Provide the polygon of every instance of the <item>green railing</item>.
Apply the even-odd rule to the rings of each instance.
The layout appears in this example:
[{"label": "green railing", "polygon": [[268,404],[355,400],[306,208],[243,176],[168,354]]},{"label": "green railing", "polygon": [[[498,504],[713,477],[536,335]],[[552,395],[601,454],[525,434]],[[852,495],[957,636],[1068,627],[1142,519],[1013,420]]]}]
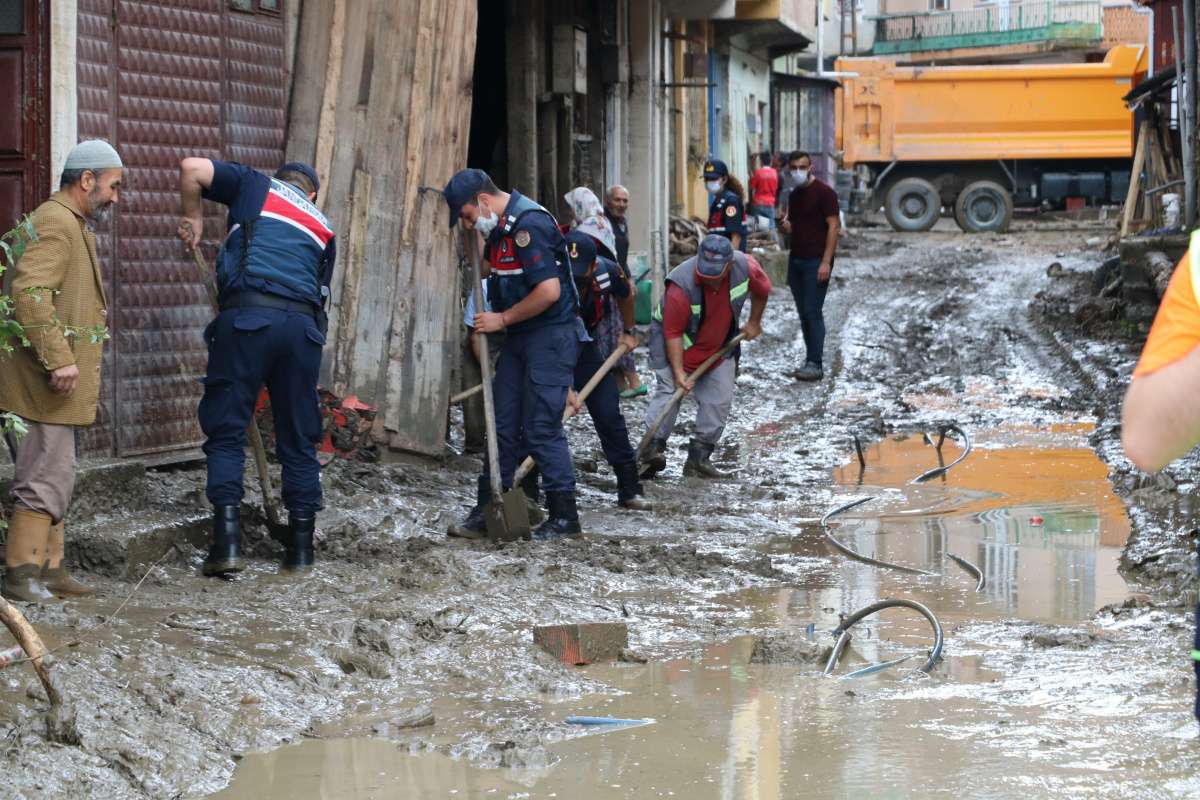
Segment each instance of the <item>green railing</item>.
[{"label": "green railing", "polygon": [[876,35],[871,54],[878,55],[1027,44],[1043,42],[1081,45],[1098,44],[1102,38],[1102,0],[1025,0],[1006,4],[999,2],[970,10],[905,14],[876,18]]}]

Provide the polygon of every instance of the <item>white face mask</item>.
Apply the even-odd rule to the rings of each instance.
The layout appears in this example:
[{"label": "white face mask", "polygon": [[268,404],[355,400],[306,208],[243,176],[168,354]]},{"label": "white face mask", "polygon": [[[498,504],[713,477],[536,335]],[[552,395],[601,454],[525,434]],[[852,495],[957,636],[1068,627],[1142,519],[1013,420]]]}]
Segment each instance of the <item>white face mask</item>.
[{"label": "white face mask", "polygon": [[718,180],[713,180],[705,183],[708,194],[715,194],[721,191],[722,187],[722,183]]},{"label": "white face mask", "polygon": [[805,169],[792,169],[792,175],[795,180],[800,183],[806,183],[809,176],[809,171]]},{"label": "white face mask", "polygon": [[492,211],[489,215],[485,216],[481,213],[477,218],[474,227],[483,237],[487,238],[494,231],[498,224],[498,215]]}]

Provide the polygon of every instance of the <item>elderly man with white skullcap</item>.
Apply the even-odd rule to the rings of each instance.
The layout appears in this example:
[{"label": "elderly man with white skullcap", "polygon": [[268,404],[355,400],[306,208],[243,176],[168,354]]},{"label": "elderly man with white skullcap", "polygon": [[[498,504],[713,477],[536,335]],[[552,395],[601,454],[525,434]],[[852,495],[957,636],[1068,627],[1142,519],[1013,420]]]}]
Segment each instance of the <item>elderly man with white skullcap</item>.
[{"label": "elderly man with white skullcap", "polygon": [[120,193],[124,165],[115,148],[100,139],[79,143],[68,156],[61,175],[60,190],[31,214],[36,240],[30,243],[12,272],[13,315],[24,330],[28,343],[0,356],[0,410],[20,416],[28,430],[17,443],[12,491],[14,510],[8,526],[4,574],[0,590],[7,599],[29,602],[46,602],[62,597],[91,594],[92,590],[72,577],[64,565],[64,523],[75,481],[75,432],[78,427],[91,425],[96,417],[107,306],[92,225],[106,220]]}]

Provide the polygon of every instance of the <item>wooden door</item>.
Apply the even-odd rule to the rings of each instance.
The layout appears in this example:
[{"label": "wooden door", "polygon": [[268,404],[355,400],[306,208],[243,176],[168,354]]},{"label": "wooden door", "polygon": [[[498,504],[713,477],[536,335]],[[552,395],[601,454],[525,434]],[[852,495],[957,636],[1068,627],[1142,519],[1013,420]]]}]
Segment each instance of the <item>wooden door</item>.
[{"label": "wooden door", "polygon": [[8,230],[21,215],[32,211],[45,197],[49,187],[48,74],[48,10],[46,0],[0,0],[0,232]]}]

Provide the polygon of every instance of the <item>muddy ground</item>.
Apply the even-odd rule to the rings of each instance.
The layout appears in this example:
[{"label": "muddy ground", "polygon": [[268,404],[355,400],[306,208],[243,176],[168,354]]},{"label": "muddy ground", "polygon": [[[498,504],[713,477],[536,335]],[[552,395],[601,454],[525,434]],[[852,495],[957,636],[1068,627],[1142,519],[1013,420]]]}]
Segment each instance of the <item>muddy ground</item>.
[{"label": "muddy ground", "polygon": [[[199,578],[203,472],[181,466],[99,484],[75,509],[76,553],[101,597],[27,612],[58,656],[55,672],[75,712],[78,742],[51,741],[44,730],[46,701],[27,666],[0,670],[0,797],[168,798],[205,796],[228,786],[240,764],[293,742],[332,743],[319,759],[335,759],[336,742],[367,738],[428,768],[418,790],[413,771],[371,790],[280,783],[283,766],[245,781],[242,796],[319,796],[439,797],[492,780],[511,797],[575,797],[668,796],[664,786],[700,797],[758,796],[769,759],[758,750],[751,776],[738,749],[746,731],[722,717],[722,685],[707,678],[745,671],[756,691],[788,699],[765,718],[777,739],[775,796],[841,797],[887,785],[899,796],[1190,796],[1198,790],[1188,651],[1196,566],[1189,499],[1198,464],[1186,460],[1155,479],[1139,475],[1119,453],[1119,399],[1144,334],[1135,327],[1078,313],[1103,255],[1095,228],[1025,227],[1005,235],[854,233],[841,255],[828,302],[827,379],[816,385],[790,379],[804,352],[790,295],[779,286],[768,307],[764,337],[744,349],[735,410],[716,460],[736,477],[716,484],[681,478],[689,410],[672,439],[670,470],[648,488],[659,510],[643,515],[614,508],[615,484],[584,417],[571,425],[587,537],[562,543],[499,545],[448,540],[442,532],[472,499],[477,458],[452,452],[443,460],[370,465],[336,462],[326,469],[316,572],[300,579],[276,576],[274,545],[251,525],[252,569],[230,582]],[[814,518],[862,490],[851,477],[854,435],[879,459],[947,420],[974,433],[986,453],[1079,453],[1090,447],[1108,465],[1114,491],[1129,511],[1099,511],[1100,537],[1124,525],[1107,579],[1064,563],[1063,587],[1093,581],[1088,596],[1024,607],[1012,596],[973,600],[972,579],[937,553],[935,580],[850,562],[823,543]],[[810,650],[795,639],[810,621],[824,646],[837,618],[884,596],[920,596],[946,617],[946,660],[929,676],[907,674],[842,691],[793,654]],[[979,502],[988,489],[987,460],[972,475],[981,486],[945,485],[914,494],[902,478],[937,463],[929,447],[906,450],[894,476],[879,467],[862,485],[882,493],[881,511],[857,518],[886,534],[887,516],[927,503],[945,541],[956,542],[955,507]],[[585,669],[566,668],[532,646],[531,626],[555,621],[622,621],[630,627],[629,664]],[[630,705],[685,679],[690,702],[661,709],[646,733],[581,738],[562,716]],[[127,567],[122,537],[172,520],[176,545],[149,570]],[[923,626],[873,626],[859,650],[868,656],[891,638],[928,648]],[[705,738],[716,727],[724,731],[695,766],[678,748],[679,736]],[[1057,578],[1031,575],[1018,584],[1028,598]],[[1040,455],[1033,455],[1026,489],[1037,502]],[[625,405],[639,435],[644,399]],[[635,783],[592,783],[618,773]],[[252,492],[245,515],[262,520]],[[1038,450],[1057,436],[1062,450]]]}]

